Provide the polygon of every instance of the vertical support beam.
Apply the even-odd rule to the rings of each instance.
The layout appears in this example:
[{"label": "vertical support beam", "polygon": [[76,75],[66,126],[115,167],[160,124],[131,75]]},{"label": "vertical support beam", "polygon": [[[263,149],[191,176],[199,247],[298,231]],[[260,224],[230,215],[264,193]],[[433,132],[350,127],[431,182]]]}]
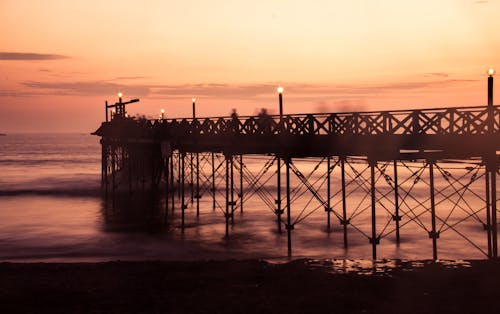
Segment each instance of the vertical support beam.
[{"label": "vertical support beam", "polygon": [[371,240],[372,248],[372,256],[373,260],[377,260],[377,249],[378,239],[376,233],[376,203],[375,176],[375,169],[376,161],[372,160],[369,161],[370,166],[371,180],[371,212],[372,234]]},{"label": "vertical support beam", "polygon": [[107,178],[107,155],[106,150],[107,148],[103,139],[101,139],[101,154],[102,152],[101,159],[101,186],[104,186],[105,182]]},{"label": "vertical support beam", "polygon": [[327,230],[330,231],[331,229],[331,210],[332,212],[331,205],[331,160],[331,156],[328,156],[327,159],[327,208],[325,209],[327,212]]},{"label": "vertical support beam", "polygon": [[200,172],[199,165],[199,154],[200,153],[196,152],[196,196],[195,194],[196,200],[196,209],[197,217],[199,217],[200,211],[200,199],[199,180],[199,170]]},{"label": "vertical support beam", "polygon": [[291,223],[291,203],[290,182],[290,168],[291,158],[286,158],[285,162],[286,166],[286,188],[287,210],[287,223],[286,227],[287,231],[287,240],[288,254],[289,258],[292,254],[292,250],[291,233],[294,227]]},{"label": "vertical support beam", "polygon": [[165,159],[165,163],[164,166],[165,170],[164,174],[165,182],[165,221],[167,218],[168,214],[169,196],[170,192],[169,177],[169,156],[167,155]]},{"label": "vertical support beam", "polygon": [[277,161],[277,198],[275,202],[276,202],[277,207],[276,211],[277,219],[278,232],[281,233],[282,231],[282,226],[281,228],[282,223],[281,214],[282,216],[281,199],[281,158],[278,156],[276,157]]},{"label": "vertical support beam", "polygon": [[231,220],[231,224],[235,223],[234,222],[235,200],[234,202],[234,158],[232,154],[230,157],[230,196]]},{"label": "vertical support beam", "polygon": [[[181,164],[181,159],[182,155],[180,151],[178,153],[178,177],[177,181],[178,189],[178,198],[181,198]],[[184,168],[183,166],[182,168]]]},{"label": "vertical support beam", "polygon": [[189,186],[190,186],[191,199],[191,203],[193,203],[194,199],[194,158],[193,153],[190,153],[190,182]]},{"label": "vertical support beam", "polygon": [[341,175],[342,197],[342,205],[343,219],[342,223],[343,227],[343,236],[344,248],[348,248],[347,227],[348,223],[346,209],[347,209],[346,196],[346,190],[345,169],[345,157],[341,157]]},{"label": "vertical support beam", "polygon": [[487,165],[486,164],[485,182],[485,186],[486,206],[486,224],[484,228],[487,232],[488,257],[488,258],[492,258],[492,239],[491,212],[490,191],[490,175],[489,170]]},{"label": "vertical support beam", "polygon": [[430,161],[429,163],[428,161],[429,166],[430,184],[431,217],[432,230],[430,236],[432,238],[433,250],[433,259],[437,261],[437,239],[436,226],[435,205],[435,199],[434,178],[434,170],[433,172],[434,161]]},{"label": "vertical support beam", "polygon": [[[496,178],[497,170],[496,159],[493,165],[490,166],[491,176],[491,198],[492,230],[492,248],[493,258],[498,258],[497,233],[497,207],[496,184]],[[492,163],[494,161],[489,161]]]},{"label": "vertical support beam", "polygon": [[396,228],[396,241],[398,245],[400,242],[400,222],[401,218],[399,214],[399,194],[398,173],[398,164],[396,159],[393,163],[394,167],[394,194],[395,200],[394,198],[395,204],[395,214],[393,218],[395,222]]},{"label": "vertical support beam", "polygon": [[116,164],[115,149],[115,145],[112,144],[111,147],[111,162],[112,180],[112,204],[113,210],[115,207],[115,193],[116,183],[115,176]]},{"label": "vertical support beam", "polygon": [[130,157],[130,152],[131,148],[129,143],[128,150],[127,158],[128,170],[128,184],[129,194],[131,197],[132,193],[132,169],[133,171],[131,156]]},{"label": "vertical support beam", "polygon": [[215,180],[215,175],[216,177],[215,168],[215,154],[213,151],[211,154],[211,158],[212,164],[211,162],[212,168],[212,194],[213,206],[213,210],[215,210],[216,206],[216,199]]},{"label": "vertical support beam", "polygon": [[240,200],[240,212],[243,213],[243,195],[244,197],[243,188],[243,156],[241,153],[240,158],[240,178],[239,176],[240,182],[240,196],[239,194]]},{"label": "vertical support beam", "polygon": [[175,196],[174,175],[174,157],[173,159],[174,154],[172,152],[172,155],[170,157],[170,182],[171,200],[171,210],[174,211],[175,205]]},{"label": "vertical support beam", "polygon": [[226,189],[225,187],[226,192],[226,196],[225,221],[225,234],[227,238],[229,235],[229,197],[230,199],[229,192],[229,171],[230,173],[229,166],[229,161],[228,156],[224,155],[225,157],[226,168],[225,175],[225,181]]},{"label": "vertical support beam", "polygon": [[185,208],[186,210],[187,206],[185,203],[185,154],[184,152],[180,152],[179,159],[180,157],[181,171],[181,181],[180,185],[181,195],[181,225],[182,229],[184,229],[185,215]]},{"label": "vertical support beam", "polygon": [[109,145],[106,143],[105,145],[103,141],[103,145],[104,153],[103,151],[104,174],[105,194],[105,199],[107,202],[108,196],[109,181],[108,174],[108,169],[109,149]]}]

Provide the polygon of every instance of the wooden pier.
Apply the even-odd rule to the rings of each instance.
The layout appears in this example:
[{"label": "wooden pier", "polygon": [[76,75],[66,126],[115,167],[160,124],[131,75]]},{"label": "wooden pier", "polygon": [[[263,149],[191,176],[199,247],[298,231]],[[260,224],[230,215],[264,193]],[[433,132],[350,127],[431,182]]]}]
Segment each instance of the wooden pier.
[{"label": "wooden pier", "polygon": [[[138,190],[161,191],[167,207],[175,208],[175,198],[180,200],[181,228],[185,227],[185,211],[191,202],[200,214],[200,199],[203,194],[212,194],[212,209],[216,208],[216,179],[222,168],[225,185],[223,213],[227,236],[236,211],[243,211],[243,205],[248,197],[259,197],[274,212],[279,232],[284,226],[288,239],[288,253],[292,255],[292,233],[294,226],[307,217],[302,208],[293,208],[294,198],[291,176],[308,192],[325,212],[327,228],[331,228],[331,219],[337,219],[343,230],[344,247],[348,247],[348,229],[362,233],[371,244],[373,259],[377,258],[377,246],[384,237],[391,236],[399,243],[401,228],[411,222],[426,232],[432,243],[433,258],[438,259],[438,238],[443,231],[456,232],[488,258],[498,258],[497,231],[497,175],[499,170],[500,132],[500,107],[493,105],[491,96],[488,106],[366,112],[283,115],[281,93],[279,94],[280,114],[239,117],[196,118],[193,99],[193,118],[175,119],[160,118],[153,120],[131,118],[126,115],[125,105],[136,100],[106,105],[106,120],[93,134],[102,137],[102,182],[106,195],[114,200],[121,193],[132,193]],[[362,230],[356,224],[355,215],[348,213],[350,189],[357,185],[368,197],[370,204],[365,209],[371,214],[371,231]],[[455,211],[465,212],[466,219],[473,219],[482,225],[487,246],[475,243],[456,228],[462,221],[450,222]],[[296,161],[311,158],[323,165],[326,193],[298,167]],[[244,162],[246,156],[266,156],[267,161],[259,173],[249,171]],[[429,193],[424,199],[411,194],[417,184],[424,184]],[[264,188],[262,183],[266,175],[276,182],[276,193]],[[471,206],[463,195],[470,192],[482,206]],[[377,211],[388,212],[388,221],[377,221]],[[205,168],[210,167],[211,173],[206,176],[200,168],[200,160]],[[462,164],[459,168],[446,168],[451,164]],[[109,108],[115,109],[108,122]],[[199,190],[204,183],[209,189]],[[332,181],[341,183],[332,187]],[[333,202],[335,195],[341,201]],[[293,211],[302,213],[293,217]],[[483,192],[476,192],[478,185]]]}]

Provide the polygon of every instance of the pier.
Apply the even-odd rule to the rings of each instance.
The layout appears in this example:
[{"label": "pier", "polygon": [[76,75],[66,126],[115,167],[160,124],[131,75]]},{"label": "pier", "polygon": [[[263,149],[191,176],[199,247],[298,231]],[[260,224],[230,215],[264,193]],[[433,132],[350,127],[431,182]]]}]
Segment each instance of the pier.
[{"label": "pier", "polygon": [[[326,229],[342,228],[344,247],[348,247],[350,232],[360,233],[371,245],[373,259],[378,259],[377,245],[389,236],[398,244],[406,228],[418,228],[428,239],[433,259],[438,259],[440,234],[455,233],[487,258],[498,258],[497,219],[497,179],[500,157],[500,107],[493,105],[493,79],[490,75],[488,82],[488,106],[362,112],[349,112],[321,114],[283,114],[283,90],[279,91],[279,115],[212,117],[196,118],[193,98],[193,117],[169,120],[162,115],[152,120],[127,117],[126,105],[139,100],[124,102],[121,97],[117,103],[106,106],[106,120],[93,134],[101,137],[102,151],[102,183],[105,194],[114,203],[117,198],[140,191],[155,191],[154,197],[165,198],[165,211],[181,209],[180,228],[185,228],[186,209],[191,205],[196,215],[202,210],[221,209],[221,219],[225,220],[226,236],[230,238],[230,225],[234,223],[235,212],[252,211],[243,205],[251,197],[258,197],[270,211],[270,219],[275,219],[277,231],[287,233],[288,254],[292,256],[294,228],[315,211],[324,211]],[[485,240],[479,244],[459,229],[463,223],[474,223],[481,227]],[[262,162],[259,171],[247,167],[246,160],[259,156]],[[370,229],[362,228],[358,222],[361,212],[370,216]],[[200,208],[200,197],[211,197],[211,208]],[[310,196],[307,208],[296,206],[296,199]],[[349,198],[355,193],[365,195],[355,203]],[[307,162],[315,166],[301,168],[301,162]],[[274,191],[264,186],[273,181]],[[424,196],[417,189],[426,191]]]}]

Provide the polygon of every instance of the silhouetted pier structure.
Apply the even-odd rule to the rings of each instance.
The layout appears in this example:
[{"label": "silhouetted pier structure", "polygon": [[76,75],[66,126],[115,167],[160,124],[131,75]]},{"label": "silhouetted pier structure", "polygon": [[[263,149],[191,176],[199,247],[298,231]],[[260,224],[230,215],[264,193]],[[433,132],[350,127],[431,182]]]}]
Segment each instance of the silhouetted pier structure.
[{"label": "silhouetted pier structure", "polygon": [[[371,243],[373,259],[377,259],[377,246],[381,239],[391,236],[399,244],[401,229],[410,223],[424,231],[431,241],[434,260],[438,258],[438,239],[443,232],[454,232],[489,258],[497,258],[497,175],[499,170],[500,132],[500,106],[493,106],[491,97],[488,106],[389,111],[283,115],[280,93],[280,115],[267,115],[240,117],[195,118],[193,101],[193,118],[147,120],[127,117],[123,101],[105,108],[119,108],[94,134],[102,137],[102,181],[106,191],[114,200],[119,194],[141,190],[162,191],[167,208],[175,209],[175,198],[180,199],[181,227],[184,228],[185,211],[190,202],[200,215],[200,197],[209,193],[212,198],[212,210],[219,206],[218,197],[225,200],[221,209],[225,220],[227,237],[236,211],[244,211],[243,205],[248,198],[258,196],[276,217],[278,230],[286,229],[288,240],[288,253],[292,253],[292,232],[295,226],[317,209],[324,210],[327,229],[332,228],[331,219],[337,219],[343,231],[343,244],[348,247],[348,230],[361,233]],[[484,230],[485,245],[476,243],[460,230],[460,225],[468,221],[476,221]],[[316,208],[294,208],[294,201],[307,191],[316,203]],[[266,161],[259,172],[246,168],[245,159],[260,155]],[[355,221],[364,210],[371,218],[371,230],[364,230]],[[312,161],[315,166],[313,170],[300,170],[298,165],[301,160]],[[366,196],[356,205],[349,198],[354,193],[362,193]],[[272,179],[276,183],[276,191],[270,191],[264,184]],[[425,196],[414,194],[416,187],[427,191]],[[223,194],[216,187],[222,179],[225,185]],[[319,179],[312,179],[321,171]],[[461,216],[454,218],[459,211]]]}]

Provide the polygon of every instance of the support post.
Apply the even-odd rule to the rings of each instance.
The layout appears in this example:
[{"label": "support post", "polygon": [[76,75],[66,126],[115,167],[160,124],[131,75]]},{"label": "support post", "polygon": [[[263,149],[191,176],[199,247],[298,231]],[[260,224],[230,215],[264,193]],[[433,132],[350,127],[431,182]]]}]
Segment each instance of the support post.
[{"label": "support post", "polygon": [[199,154],[200,153],[196,152],[196,196],[195,194],[196,200],[196,212],[198,218],[200,214],[200,199],[199,180]]},{"label": "support post", "polygon": [[169,156],[166,156],[165,161],[165,171],[164,175],[165,181],[165,220],[167,219],[168,213],[169,195],[170,191],[169,178]]},{"label": "support post", "polygon": [[376,203],[375,176],[375,169],[376,161],[372,160],[369,161],[370,166],[371,180],[371,212],[372,234],[371,240],[372,248],[372,256],[373,260],[377,260],[377,249],[378,239],[376,233]]},{"label": "support post", "polygon": [[235,209],[234,194],[234,158],[232,154],[230,157],[230,195],[231,203],[230,201],[231,211],[231,224],[235,223],[234,222],[234,213]]},{"label": "support post", "polygon": [[239,176],[240,182],[240,196],[239,194],[240,200],[240,213],[243,213],[243,195],[244,197],[243,188],[243,156],[241,153],[240,158],[240,178]]},{"label": "support post", "polygon": [[346,208],[347,210],[346,195],[346,190],[345,169],[345,157],[341,157],[341,174],[342,196],[342,204],[343,220],[342,225],[343,223],[343,236],[344,248],[348,248],[347,227],[348,222],[347,219],[347,215]]},{"label": "support post", "polygon": [[437,260],[437,238],[438,236],[436,232],[436,225],[435,204],[435,199],[434,178],[434,170],[433,172],[434,161],[430,161],[429,163],[428,161],[429,166],[430,184],[431,217],[432,230],[430,236],[432,238],[433,250],[433,260]]},{"label": "support post", "polygon": [[395,220],[396,230],[396,241],[398,245],[400,242],[400,222],[401,218],[399,214],[399,192],[398,177],[398,173],[397,169],[398,165],[397,160],[394,160],[393,164],[394,166],[394,192],[395,200],[394,198],[395,204],[395,214],[393,218]]},{"label": "support post", "polygon": [[486,166],[485,184],[486,208],[486,224],[484,227],[487,232],[488,257],[489,258],[491,259],[493,254],[492,251],[492,234],[491,229],[492,231],[491,220],[491,212],[490,191],[490,177],[489,168],[487,164]]},{"label": "support post", "polygon": [[191,203],[195,202],[194,201],[194,158],[193,153],[190,153],[190,185]]},{"label": "support post", "polygon": [[229,192],[229,171],[230,173],[229,166],[229,161],[228,156],[224,155],[225,157],[226,168],[225,175],[225,181],[226,189],[225,187],[226,192],[226,196],[225,221],[225,234],[227,238],[229,235],[229,197],[230,199]]},{"label": "support post", "polygon": [[276,157],[277,161],[277,198],[275,202],[277,207],[276,210],[277,220],[278,232],[281,233],[282,231],[282,226],[281,228],[282,223],[281,214],[282,216],[281,199],[281,158],[278,156]]},{"label": "support post", "polygon": [[291,223],[291,203],[290,182],[290,168],[291,158],[286,158],[285,162],[286,166],[286,187],[287,209],[287,223],[286,227],[287,231],[287,240],[288,254],[289,258],[292,254],[292,251],[291,232],[293,230],[293,226]]},{"label": "support post", "polygon": [[181,226],[183,230],[185,225],[185,223],[184,225],[185,219],[185,210],[187,207],[185,203],[185,153],[181,152],[179,156],[180,156],[181,170],[181,182],[180,186],[181,194]]},{"label": "support post", "polygon": [[116,163],[115,150],[115,146],[113,145],[111,145],[111,159],[112,183],[112,204],[113,210],[115,207],[115,193],[116,183],[115,179]]},{"label": "support post", "polygon": [[[181,173],[182,175],[181,170],[181,153],[179,150],[178,157],[178,181],[177,179],[178,187],[178,197],[180,200],[181,196]],[[182,168],[184,168],[183,166]]]},{"label": "support post", "polygon": [[211,158],[212,164],[211,162],[212,168],[212,194],[213,206],[213,210],[215,210],[216,206],[216,199],[215,180],[215,175],[216,177],[215,168],[215,154],[213,151],[211,154]]},{"label": "support post", "polygon": [[496,159],[495,164],[491,166],[491,202],[492,224],[492,248],[493,258],[498,258],[497,233],[497,207],[496,184],[496,176],[497,170]]},{"label": "support post", "polygon": [[170,157],[170,182],[171,200],[171,210],[174,211],[175,205],[175,195],[174,176],[174,167],[173,152],[172,155]]},{"label": "support post", "polygon": [[327,215],[327,231],[331,231],[331,196],[331,168],[330,170],[331,164],[331,156],[328,156],[327,159],[327,209],[326,207]]}]

